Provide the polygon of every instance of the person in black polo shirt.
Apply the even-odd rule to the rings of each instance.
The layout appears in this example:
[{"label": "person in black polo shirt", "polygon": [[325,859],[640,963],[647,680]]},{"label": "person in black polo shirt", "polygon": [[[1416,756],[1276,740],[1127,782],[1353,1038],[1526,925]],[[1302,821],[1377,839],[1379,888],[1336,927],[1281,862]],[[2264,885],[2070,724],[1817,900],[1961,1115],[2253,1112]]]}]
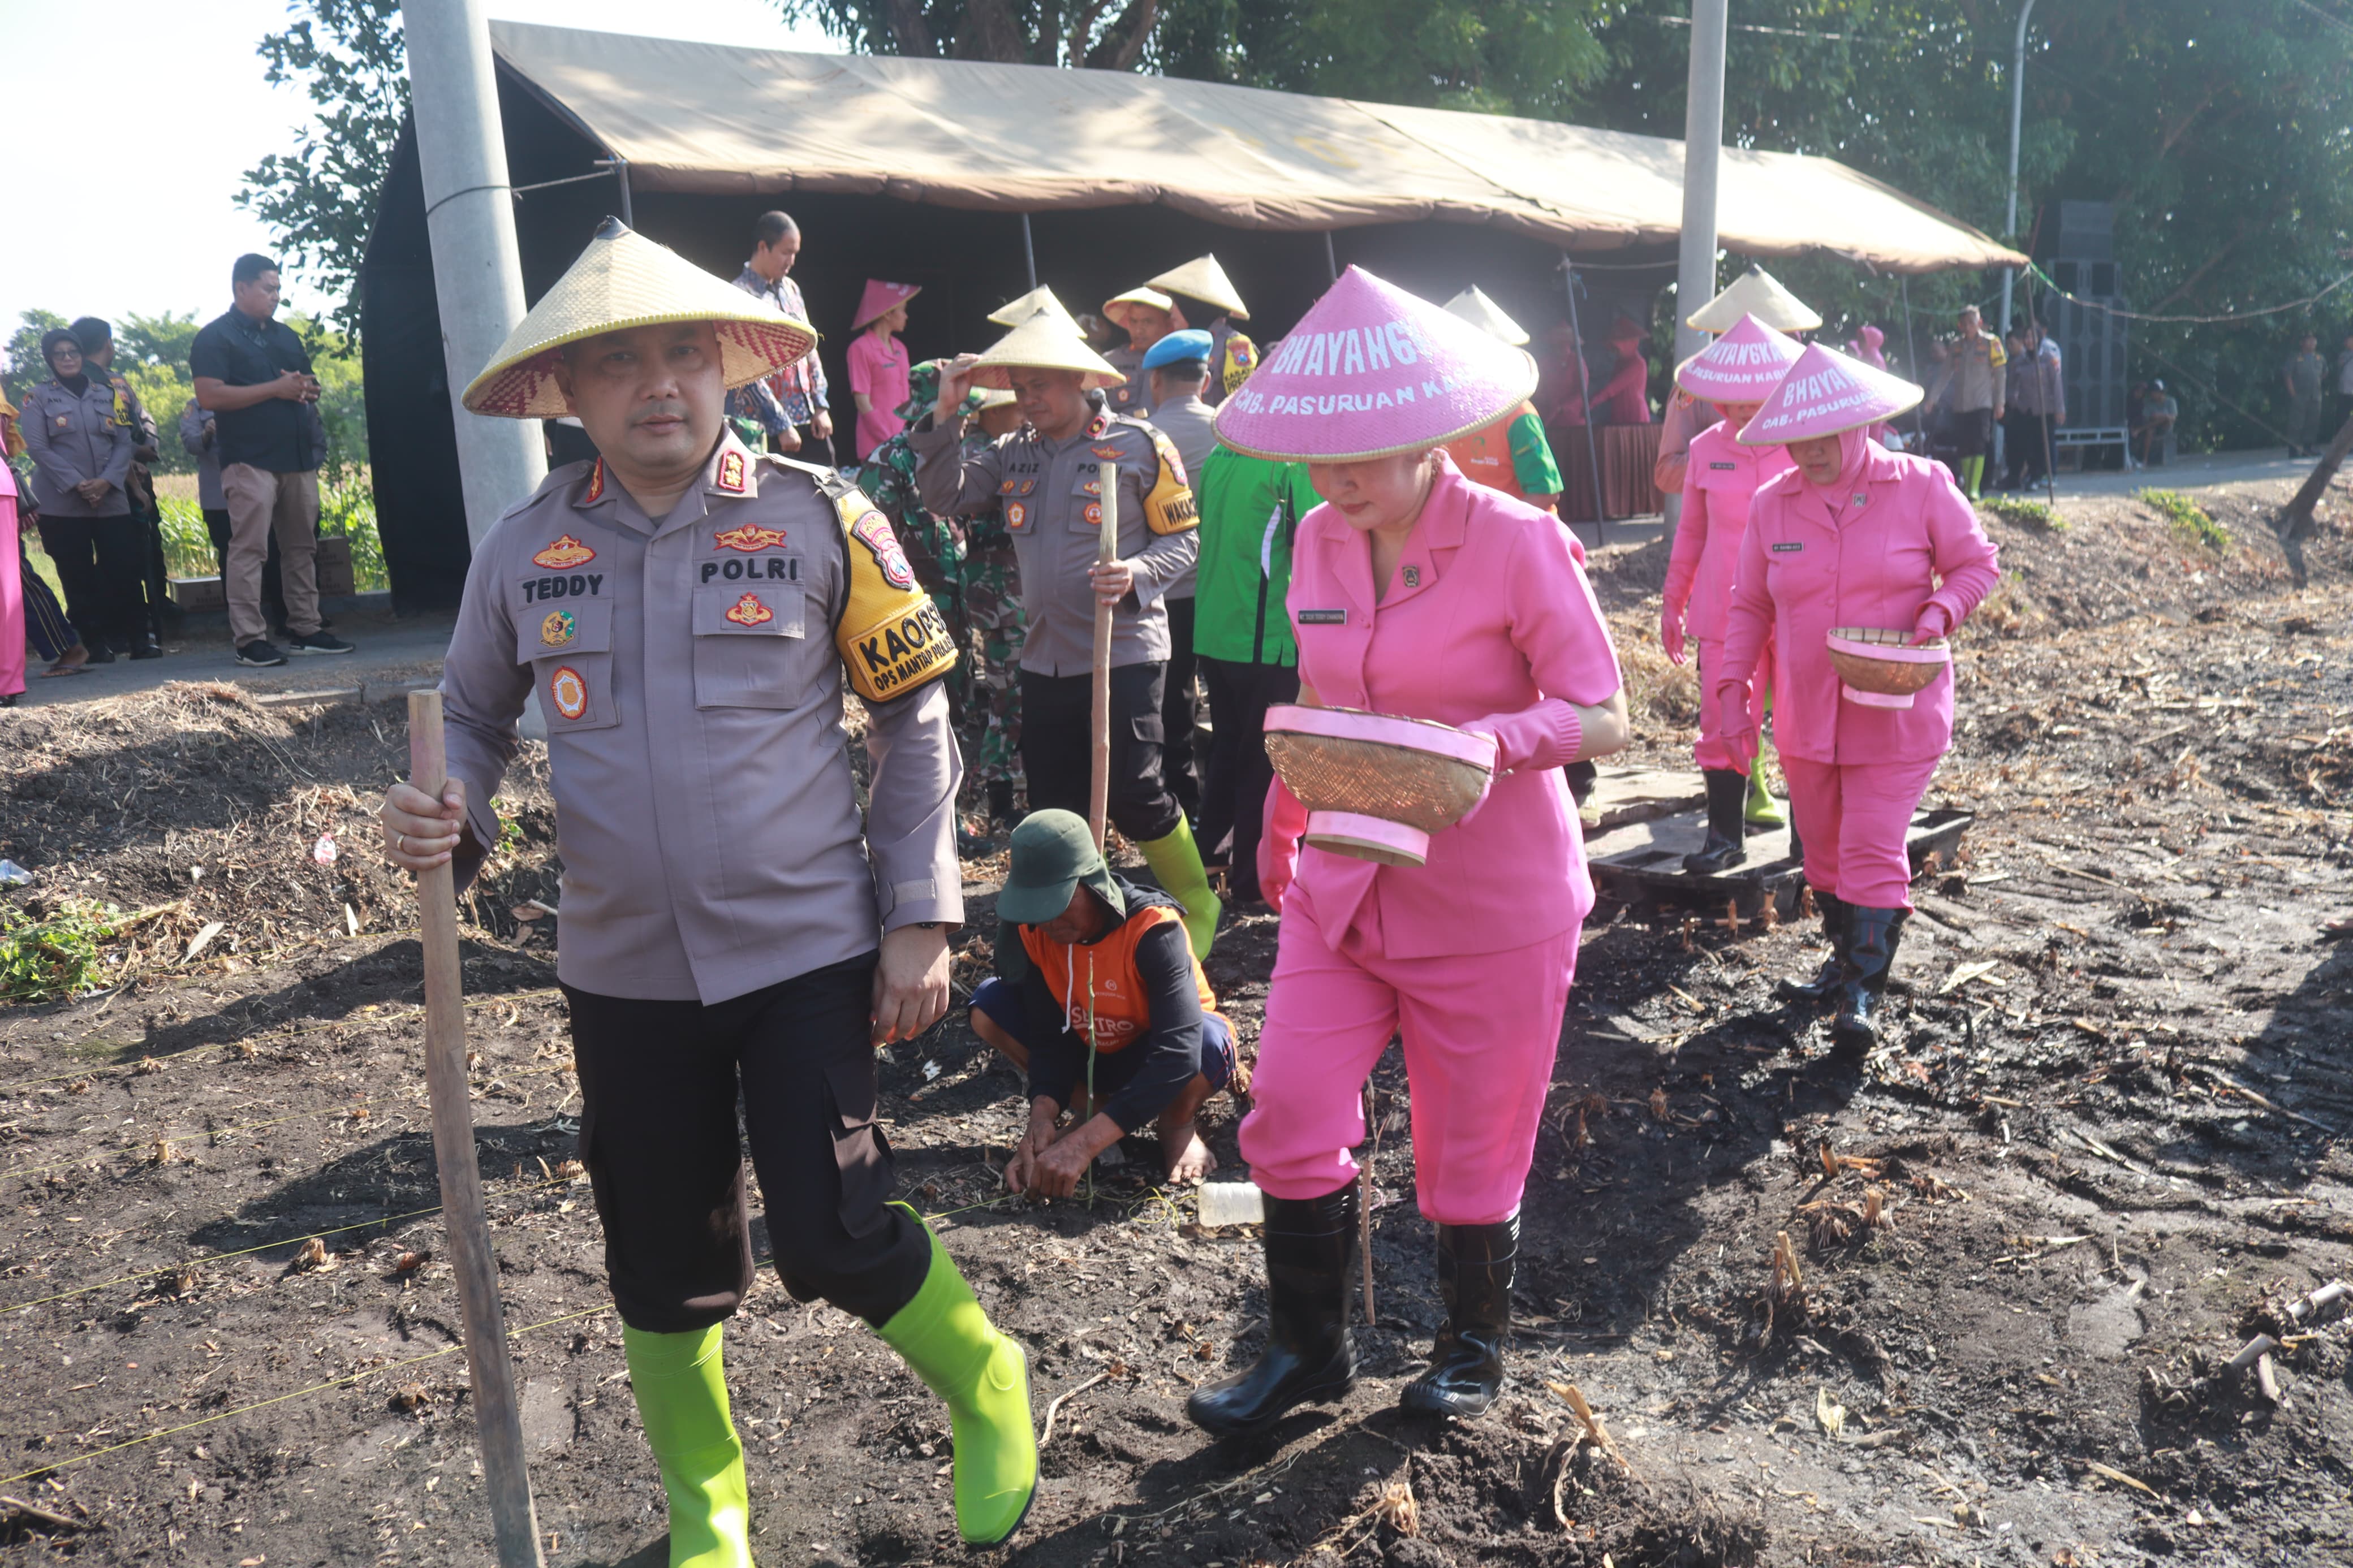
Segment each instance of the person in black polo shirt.
[{"label": "person in black polo shirt", "polygon": [[232,521],[223,583],[237,663],[255,666],[283,665],[287,655],[267,641],[259,600],[261,569],[273,532],[278,542],[291,653],[350,653],[353,645],[325,631],[320,622],[316,580],[317,468],[324,453],[305,407],[320,395],[307,353],[295,332],[274,320],[281,288],[276,262],[249,253],[237,258],[232,270],[235,305],[199,331],[190,354],[196,402],[214,415],[223,495]]}]

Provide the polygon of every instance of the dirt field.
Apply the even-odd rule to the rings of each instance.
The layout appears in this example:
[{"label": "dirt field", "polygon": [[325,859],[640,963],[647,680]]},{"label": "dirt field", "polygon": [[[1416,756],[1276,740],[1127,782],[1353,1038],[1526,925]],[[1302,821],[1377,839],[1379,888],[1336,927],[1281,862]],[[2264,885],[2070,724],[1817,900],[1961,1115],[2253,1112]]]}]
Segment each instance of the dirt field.
[{"label": "dirt field", "polygon": [[[1366,1376],[1345,1406],[1300,1412],[1261,1440],[1209,1446],[1181,1417],[1185,1393],[1255,1352],[1261,1307],[1255,1237],[1195,1227],[1190,1197],[1155,1191],[1148,1142],[1101,1180],[1094,1205],[991,1202],[1020,1089],[959,1023],[886,1054],[881,1073],[904,1194],[937,1223],[997,1321],[1029,1346],[1039,1415],[1060,1394],[1038,1507],[1008,1561],[1042,1565],[1936,1563],[2316,1563],[2353,1560],[2353,1331],[2337,1306],[2295,1320],[2288,1306],[2353,1267],[2352,1170],[2334,1134],[2353,1121],[2353,963],[2340,945],[2353,757],[2353,599],[2340,502],[2295,589],[2244,489],[2213,510],[2236,542],[2217,549],[2123,500],[2071,506],[2062,533],[1990,521],[2007,576],[1962,638],[1962,731],[1930,798],[1979,813],[1957,863],[1925,878],[1901,962],[1892,1045],[1858,1068],[1831,1061],[1820,1022],[1770,1000],[1770,983],[1819,956],[1810,931],[1644,926],[1607,915],[1589,927],[1526,1205],[1514,1390],[1487,1419],[1448,1428],[1395,1410],[1438,1313],[1395,1053],[1378,1072],[1377,1325],[1361,1331]],[[491,1562],[422,1090],[418,963],[405,889],[368,853],[367,802],[406,758],[397,709],[261,710],[216,689],[180,685],[142,698],[10,714],[0,758],[0,852],[37,873],[6,904],[50,923],[93,898],[142,916],[98,947],[92,994],[0,1011],[0,1563],[478,1564]],[[664,1563],[661,1495],[628,1395],[592,1207],[570,1160],[578,1106],[544,916],[559,901],[543,771],[509,781],[513,829],[466,912],[477,1114],[549,1563]],[[793,1301],[770,1276],[729,1336],[764,1564],[955,1562],[944,1413],[853,1319]],[[1597,558],[1644,733],[1632,761],[1683,766],[1693,687],[1655,648],[1662,546]],[[1274,931],[1262,918],[1222,937],[1211,977],[1254,1039]],[[1624,1458],[1596,1447],[1550,1383],[1580,1390]],[[986,973],[987,898],[964,935],[959,984]],[[2242,1375],[2221,1366],[2257,1331],[2282,1342]],[[1235,1110],[1219,1102],[1210,1141],[1231,1166]]]}]

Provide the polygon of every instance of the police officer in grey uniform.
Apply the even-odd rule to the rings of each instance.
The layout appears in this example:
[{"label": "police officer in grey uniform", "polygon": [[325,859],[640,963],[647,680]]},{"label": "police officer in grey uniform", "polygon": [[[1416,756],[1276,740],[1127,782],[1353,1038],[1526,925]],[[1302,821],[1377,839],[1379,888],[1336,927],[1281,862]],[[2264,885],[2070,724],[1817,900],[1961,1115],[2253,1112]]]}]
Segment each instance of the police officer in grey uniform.
[{"label": "police officer in grey uniform", "polygon": [[1150,384],[1144,368],[1143,358],[1174,325],[1171,297],[1150,286],[1140,286],[1104,301],[1103,315],[1128,334],[1128,342],[1110,351],[1102,358],[1124,379],[1119,384],[1104,389],[1104,407],[1111,413],[1140,417],[1148,416],[1151,405]]},{"label": "police officer in grey uniform", "polygon": [[[1116,385],[1119,374],[1071,328],[1040,313],[978,356],[965,355],[943,369],[935,412],[912,433],[923,502],[937,515],[969,515],[998,504],[1018,560],[1028,631],[1020,659],[1024,767],[1031,806],[1088,813],[1092,744],[1091,727],[1094,607],[1099,598],[1112,605],[1109,820],[1142,851],[1163,888],[1183,902],[1195,952],[1206,955],[1219,912],[1184,811],[1164,779],[1162,700],[1171,643],[1165,594],[1196,563],[1198,515],[1182,463],[1166,437],[1143,421],[1091,410],[1084,397],[1089,387]],[[1014,392],[1028,425],[976,453],[965,449],[958,413],[975,377]],[[1118,560],[1098,566],[1102,463],[1116,464]]]},{"label": "police officer in grey uniform", "polygon": [[[1008,1536],[1034,1490],[1036,1467],[1022,1352],[988,1325],[946,1252],[892,1193],[890,1151],[877,1130],[873,1045],[915,1037],[943,1016],[947,999],[947,931],[963,919],[954,810],[961,770],[941,681],[955,655],[880,510],[831,470],[749,452],[724,426],[723,395],[800,357],[815,334],[612,221],[464,395],[468,410],[521,418],[577,414],[603,456],[554,470],[533,496],[511,508],[476,550],[444,671],[450,786],[442,802],[395,784],[382,812],[388,858],[412,870],[450,860],[469,878],[499,837],[491,801],[516,750],[516,721],[533,693],[543,710],[565,877],[558,961],[583,1095],[582,1156],[593,1184],[636,1396],[670,1501],[673,1562],[749,1564],[744,1468],[719,1370],[720,1329],[754,1282],[737,1120],[740,1101],[780,1274],[798,1300],[822,1298],[865,1319],[948,1404],[955,1423],[956,1517],[967,1542]],[[844,747],[844,688],[864,701],[872,772],[864,817]]]}]

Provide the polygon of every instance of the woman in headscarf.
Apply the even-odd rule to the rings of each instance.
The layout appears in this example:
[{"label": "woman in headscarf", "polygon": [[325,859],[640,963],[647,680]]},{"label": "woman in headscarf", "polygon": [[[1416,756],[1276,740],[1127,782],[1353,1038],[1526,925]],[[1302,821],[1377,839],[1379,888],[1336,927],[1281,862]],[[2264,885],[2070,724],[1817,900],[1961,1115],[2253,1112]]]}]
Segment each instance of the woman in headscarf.
[{"label": "woman in headscarf", "polygon": [[1355,1378],[1345,1310],[1358,1218],[1352,1150],[1365,1136],[1359,1089],[1393,1035],[1401,1032],[1412,1098],[1417,1201],[1437,1229],[1437,1277],[1447,1313],[1428,1369],[1402,1393],[1409,1410],[1478,1415],[1501,1388],[1521,1198],[1575,964],[1578,928],[1594,898],[1562,765],[1620,750],[1628,737],[1625,701],[1606,627],[1565,530],[1547,513],[1467,479],[1440,448],[1518,406],[1535,384],[1533,362],[1466,322],[1352,266],[1219,416],[1220,443],[1248,456],[1305,463],[1321,504],[1298,523],[1288,605],[1298,637],[1301,703],[1430,720],[1495,739],[1499,752],[1490,793],[1461,823],[1431,836],[1422,866],[1378,865],[1300,842],[1306,812],[1278,782],[1260,856],[1261,889],[1283,916],[1241,1150],[1266,1197],[1269,1342],[1254,1366],[1189,1398],[1189,1417],[1219,1436],[1259,1427],[1303,1402],[1339,1398]]},{"label": "woman in headscarf", "polygon": [[[1736,435],[1803,351],[1800,344],[1752,316],[1745,316],[1712,345],[1678,366],[1676,383],[1683,395],[1702,405],[1722,409],[1722,417],[1691,440],[1683,495],[1662,595],[1661,646],[1672,664],[1686,662],[1686,633],[1698,646],[1702,730],[1693,751],[1706,784],[1708,827],[1702,848],[1683,859],[1687,871],[1713,875],[1744,863],[1746,827],[1767,811],[1772,817],[1759,826],[1778,826],[1779,816],[1755,768],[1757,753],[1733,752],[1720,740],[1713,677],[1723,662],[1726,611],[1752,499],[1759,486],[1787,469],[1789,460],[1779,447],[1740,445]],[[1761,654],[1751,729],[1760,729],[1763,693],[1770,679],[1770,643]]]},{"label": "woman in headscarf", "polygon": [[1944,466],[1876,445],[1865,432],[1919,402],[1921,388],[1818,344],[1806,350],[1738,437],[1745,445],[1784,447],[1795,468],[1760,488],[1753,502],[1736,576],[1721,664],[1711,675],[1719,741],[1737,755],[1753,751],[1757,735],[1748,687],[1770,640],[1777,744],[1804,848],[1804,869],[1832,951],[1815,981],[1784,987],[1795,998],[1837,1004],[1833,1047],[1859,1054],[1878,1041],[1883,995],[1910,902],[1906,829],[1952,734],[1953,678],[1948,665],[1904,708],[1860,702],[1830,662],[1825,640],[1834,628],[1867,627],[1904,631],[1914,647],[1947,639],[1999,577],[1995,548]]},{"label": "woman in headscarf", "polygon": [[31,487],[44,547],[57,564],[72,620],[82,629],[91,663],[111,663],[114,649],[144,651],[143,539],[126,490],[137,435],[115,417],[114,392],[103,376],[88,374],[79,342],[69,330],[45,332],[40,345],[53,379],[31,389],[21,418],[26,447],[35,465]]}]

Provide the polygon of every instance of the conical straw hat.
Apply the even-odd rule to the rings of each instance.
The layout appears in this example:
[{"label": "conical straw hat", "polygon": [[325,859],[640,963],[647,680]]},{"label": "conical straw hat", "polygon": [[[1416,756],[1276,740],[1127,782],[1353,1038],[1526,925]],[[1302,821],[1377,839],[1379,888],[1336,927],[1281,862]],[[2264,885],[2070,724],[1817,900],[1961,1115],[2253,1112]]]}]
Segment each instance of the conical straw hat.
[{"label": "conical straw hat", "polygon": [[1728,330],[1746,315],[1755,315],[1762,323],[1786,332],[1816,330],[1823,323],[1820,315],[1791,294],[1759,266],[1753,265],[1733,283],[1690,315],[1684,323],[1694,330],[1719,333]]},{"label": "conical straw hat", "polygon": [[520,418],[554,418],[570,413],[553,374],[560,348],[606,332],[663,323],[708,321],[713,324],[721,346],[723,381],[731,390],[774,373],[804,358],[818,339],[814,328],[791,319],[609,217],[582,254],[516,327],[462,396],[462,406],[477,414]]},{"label": "conical straw hat", "polygon": [[1746,314],[1736,326],[1677,368],[1674,381],[1681,389],[1697,398],[1715,403],[1747,404],[1763,401],[1803,353],[1805,345]]},{"label": "conical straw hat", "polygon": [[1446,310],[1352,265],[1243,384],[1220,404],[1214,425],[1219,440],[1245,455],[1281,460],[1349,461],[1414,452],[1460,438],[1514,411],[1534,391],[1538,377],[1535,359]]},{"label": "conical straw hat", "polygon": [[1474,285],[1462,290],[1446,303],[1444,309],[1508,344],[1521,347],[1530,342],[1530,334]]},{"label": "conical straw hat", "polygon": [[1009,387],[1009,370],[1018,366],[1084,372],[1083,386],[1090,389],[1124,385],[1127,377],[1096,353],[1072,326],[1041,310],[1017,327],[976,358],[972,384],[1002,390]]},{"label": "conical straw hat", "polygon": [[1174,303],[1168,296],[1149,286],[1139,286],[1105,300],[1103,309],[1103,316],[1123,330],[1130,330],[1128,316],[1130,307],[1140,305],[1164,311],[1171,310]]},{"label": "conical straw hat", "polygon": [[1212,253],[1204,256],[1146,280],[1151,287],[1214,305],[1237,321],[1248,321],[1249,314],[1239,294]]},{"label": "conical straw hat", "polygon": [[1075,328],[1075,321],[1049,287],[1042,285],[1007,303],[986,318],[991,322],[1009,328],[1018,326],[1041,311],[1049,312]]},{"label": "conical straw hat", "polygon": [[1787,445],[1793,441],[1828,436],[1887,420],[1915,406],[1925,395],[1921,387],[1817,342],[1807,347],[1736,437],[1744,445]]},{"label": "conical straw hat", "polygon": [[871,279],[866,281],[852,325],[852,331],[861,329],[889,312],[892,309],[911,300],[922,291],[922,286]]}]

